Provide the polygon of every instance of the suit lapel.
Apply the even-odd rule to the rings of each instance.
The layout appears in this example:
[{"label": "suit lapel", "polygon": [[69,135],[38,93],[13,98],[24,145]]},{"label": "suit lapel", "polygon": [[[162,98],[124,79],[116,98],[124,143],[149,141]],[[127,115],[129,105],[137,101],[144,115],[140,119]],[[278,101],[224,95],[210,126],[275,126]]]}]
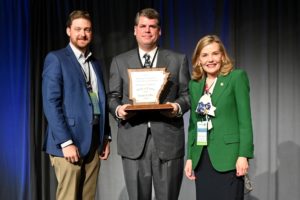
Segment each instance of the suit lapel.
[{"label": "suit lapel", "polygon": [[229,80],[230,82],[231,76],[229,75],[225,75],[227,76],[219,76],[218,78],[215,86],[214,89],[212,96],[211,95],[213,105],[216,106],[218,102],[218,101],[225,90],[228,86],[229,84]]},{"label": "suit lapel", "polygon": [[71,67],[75,68],[76,73],[77,73],[80,78],[81,82],[82,81],[85,85],[86,83],[82,70],[81,66],[78,61],[74,53],[69,45],[66,48],[66,54],[68,57],[71,63]]},{"label": "suit lapel", "polygon": [[131,51],[128,56],[128,66],[126,66],[128,70],[129,69],[137,69],[142,68],[142,63],[139,57],[138,53],[138,49],[135,49]]},{"label": "suit lapel", "polygon": [[201,96],[203,95],[204,89],[205,79],[203,79],[199,82],[195,82],[195,83],[191,89],[191,91],[197,91],[193,93],[196,94],[191,98],[194,98],[194,101],[198,102],[199,101]]},{"label": "suit lapel", "polygon": [[169,67],[169,63],[170,61],[168,57],[169,57],[167,52],[162,49],[158,49],[157,62],[156,67],[160,67],[158,68],[165,67],[167,69]]}]

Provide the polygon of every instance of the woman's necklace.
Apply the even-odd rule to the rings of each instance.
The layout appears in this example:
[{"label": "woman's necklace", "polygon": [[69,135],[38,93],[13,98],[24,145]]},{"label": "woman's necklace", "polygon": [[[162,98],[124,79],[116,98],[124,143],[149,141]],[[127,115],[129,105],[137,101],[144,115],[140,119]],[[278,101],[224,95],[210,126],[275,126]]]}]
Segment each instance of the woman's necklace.
[{"label": "woman's necklace", "polygon": [[210,79],[206,78],[205,88],[205,92],[206,94],[211,93],[209,91],[212,87],[214,84],[216,80],[216,78],[212,79]]}]

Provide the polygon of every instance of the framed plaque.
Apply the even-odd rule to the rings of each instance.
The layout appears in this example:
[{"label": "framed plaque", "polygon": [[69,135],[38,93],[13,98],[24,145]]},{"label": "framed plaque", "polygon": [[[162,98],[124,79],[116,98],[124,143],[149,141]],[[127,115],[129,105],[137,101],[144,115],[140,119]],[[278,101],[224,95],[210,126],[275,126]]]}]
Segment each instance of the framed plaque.
[{"label": "framed plaque", "polygon": [[166,68],[144,68],[142,69],[128,69],[129,83],[129,98],[133,101],[133,105],[126,107],[125,111],[136,110],[158,110],[173,109],[172,105],[166,104],[160,104],[159,99],[160,99],[160,95],[164,88],[167,82],[171,72],[166,71]]}]

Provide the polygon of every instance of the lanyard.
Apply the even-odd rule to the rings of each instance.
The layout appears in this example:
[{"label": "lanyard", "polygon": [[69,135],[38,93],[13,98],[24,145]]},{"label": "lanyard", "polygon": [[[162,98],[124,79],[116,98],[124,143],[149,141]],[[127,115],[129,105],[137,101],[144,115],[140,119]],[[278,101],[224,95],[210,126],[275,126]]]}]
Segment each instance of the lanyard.
[{"label": "lanyard", "polygon": [[[84,75],[86,82],[86,84],[88,91],[92,91],[91,79],[90,70],[90,66],[89,61],[85,61],[87,62],[88,73],[87,75],[81,66],[81,69]],[[83,64],[84,66],[84,63]]]}]

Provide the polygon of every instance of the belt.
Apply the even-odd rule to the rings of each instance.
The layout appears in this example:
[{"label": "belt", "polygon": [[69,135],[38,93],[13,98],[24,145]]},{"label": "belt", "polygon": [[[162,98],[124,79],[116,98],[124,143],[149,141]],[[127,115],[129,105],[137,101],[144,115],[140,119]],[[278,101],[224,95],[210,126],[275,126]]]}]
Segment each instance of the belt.
[{"label": "belt", "polygon": [[95,125],[99,124],[99,115],[93,115],[93,119],[92,124]]}]

